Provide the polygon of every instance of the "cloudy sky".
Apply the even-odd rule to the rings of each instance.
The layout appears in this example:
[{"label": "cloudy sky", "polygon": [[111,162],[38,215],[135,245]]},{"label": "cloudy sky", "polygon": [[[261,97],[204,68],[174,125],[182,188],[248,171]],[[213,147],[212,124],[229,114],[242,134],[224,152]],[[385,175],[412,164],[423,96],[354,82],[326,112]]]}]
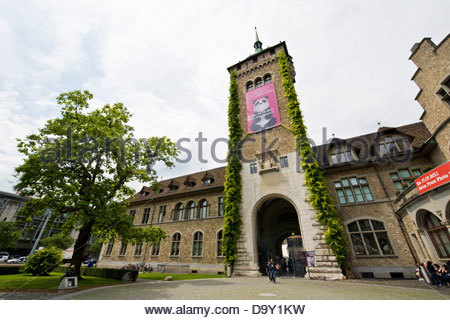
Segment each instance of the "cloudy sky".
[{"label": "cloudy sky", "polygon": [[[322,1],[318,0],[246,1],[16,1],[0,0],[0,190],[13,192],[13,168],[22,162],[14,140],[34,132],[49,119],[60,114],[54,99],[62,92],[88,88],[95,96],[94,105],[99,107],[105,103],[123,102],[134,115],[132,122],[138,137],[166,135],[175,141],[181,138],[190,138],[194,143],[188,144],[195,156],[197,149],[194,141],[200,130],[208,140],[202,156],[209,161],[201,164],[196,158],[171,170],[161,168],[160,174],[164,179],[224,165],[211,160],[210,144],[214,139],[227,136],[226,116],[229,78],[226,68],[253,53],[254,25],[258,30],[264,48],[285,40],[297,71],[296,84],[310,135],[315,141],[322,142],[322,128],[327,127],[328,139],[332,134],[344,138],[375,131],[379,122],[386,126],[397,126],[418,121],[423,109],[413,100],[419,89],[409,80],[417,68],[408,60],[411,46],[425,37],[431,37],[437,44],[450,32],[448,16],[450,2],[443,0],[389,1]],[[224,158],[226,148],[220,143],[217,158]]]}]

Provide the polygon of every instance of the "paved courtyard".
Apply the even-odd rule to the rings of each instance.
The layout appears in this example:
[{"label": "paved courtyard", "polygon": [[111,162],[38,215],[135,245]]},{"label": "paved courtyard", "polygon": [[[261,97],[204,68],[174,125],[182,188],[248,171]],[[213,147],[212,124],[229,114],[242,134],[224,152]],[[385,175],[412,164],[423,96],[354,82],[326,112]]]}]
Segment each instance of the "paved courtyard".
[{"label": "paved courtyard", "polygon": [[269,283],[267,278],[247,278],[235,277],[229,278],[194,280],[169,282],[159,281],[150,281],[99,288],[52,297],[56,299],[128,299],[134,300],[171,299],[199,300],[216,299],[248,300],[261,299],[293,299],[297,300],[312,299],[438,299],[450,299],[450,288],[436,288],[414,280],[376,281],[350,280],[339,282],[314,281],[295,278],[283,278],[276,284]]}]

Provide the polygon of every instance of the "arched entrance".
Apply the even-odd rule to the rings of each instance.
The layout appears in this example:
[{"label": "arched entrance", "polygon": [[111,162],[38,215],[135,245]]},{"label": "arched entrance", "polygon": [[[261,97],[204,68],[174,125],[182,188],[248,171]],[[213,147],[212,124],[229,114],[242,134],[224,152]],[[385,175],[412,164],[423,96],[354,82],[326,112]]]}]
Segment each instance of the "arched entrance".
[{"label": "arched entrance", "polygon": [[[258,258],[260,273],[266,274],[265,268],[267,261],[271,258],[276,262],[281,264],[285,262],[287,268],[281,268],[288,272],[294,275],[294,267],[296,271],[295,276],[304,276],[304,268],[301,258],[301,251],[303,251],[303,245],[297,212],[293,205],[285,199],[277,197],[264,201],[257,212],[257,232]],[[287,257],[283,262],[283,256]],[[283,255],[283,244],[285,249]]]}]

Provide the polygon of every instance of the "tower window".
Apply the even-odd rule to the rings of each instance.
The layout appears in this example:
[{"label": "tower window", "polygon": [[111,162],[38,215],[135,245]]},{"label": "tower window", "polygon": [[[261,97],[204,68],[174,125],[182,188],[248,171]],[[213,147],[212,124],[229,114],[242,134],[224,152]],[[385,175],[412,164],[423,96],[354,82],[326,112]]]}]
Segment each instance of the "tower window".
[{"label": "tower window", "polygon": [[270,50],[270,54],[272,55],[275,54],[275,51],[272,47]]},{"label": "tower window", "polygon": [[256,163],[252,163],[251,165],[250,163],[250,174],[254,174],[257,173],[257,165]]},{"label": "tower window", "polygon": [[287,168],[288,166],[288,160],[287,156],[282,156],[284,157],[280,157],[280,167],[283,168]]},{"label": "tower window", "polygon": [[263,82],[261,78],[257,78],[255,81],[255,87],[257,88],[262,86],[263,84]]},{"label": "tower window", "polygon": [[253,63],[256,63],[258,60],[256,56],[254,57],[253,58]]},{"label": "tower window", "polygon": [[247,82],[246,87],[247,92],[251,90],[253,90],[254,86],[253,87],[253,83],[254,82],[251,81]]},{"label": "tower window", "polygon": [[266,74],[264,77],[264,84],[267,84],[272,82],[272,78],[270,74]]},{"label": "tower window", "polygon": [[441,82],[441,86],[437,92],[438,97],[444,102],[450,105],[450,74],[445,80]]}]

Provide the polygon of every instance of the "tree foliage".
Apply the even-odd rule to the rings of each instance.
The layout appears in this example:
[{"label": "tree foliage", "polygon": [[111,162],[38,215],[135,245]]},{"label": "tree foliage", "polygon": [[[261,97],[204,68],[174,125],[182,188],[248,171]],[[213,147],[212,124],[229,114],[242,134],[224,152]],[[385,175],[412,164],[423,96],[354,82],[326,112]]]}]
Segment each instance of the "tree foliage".
[{"label": "tree foliage", "polygon": [[61,94],[57,99],[58,104],[62,106],[60,117],[48,121],[37,133],[29,135],[24,139],[18,139],[18,149],[24,156],[24,163],[16,168],[16,177],[20,180],[15,187],[23,195],[31,198],[21,209],[20,214],[29,217],[43,215],[46,208],[52,209],[54,215],[65,215],[65,222],[63,228],[66,233],[73,229],[81,231],[76,241],[72,261],[78,273],[82,261],[84,249],[91,234],[100,241],[105,242],[118,237],[127,242],[160,242],[165,233],[155,228],[138,229],[133,227],[132,217],[126,213],[127,199],[136,192],[126,184],[132,181],[154,184],[158,178],[153,164],[159,161],[171,168],[178,153],[175,144],[166,137],[134,138],[134,130],[129,124],[131,114],[122,103],[107,104],[100,108],[89,111],[89,100],[93,99],[93,95],[88,91],[74,91]]},{"label": "tree foliage", "polygon": [[62,233],[57,233],[40,241],[41,244],[46,248],[52,248],[50,247],[56,248],[61,250],[65,250],[74,244],[74,239],[69,235]]},{"label": "tree foliage", "polygon": [[232,72],[231,76],[229,94],[228,120],[229,134],[229,142],[227,158],[226,179],[224,189],[224,219],[223,242],[223,251],[225,258],[225,263],[233,265],[237,259],[237,243],[240,235],[241,219],[239,209],[242,198],[241,193],[241,165],[239,157],[239,149],[241,145],[241,140],[243,132],[239,122],[239,110],[238,91],[235,72]]},{"label": "tree foliage", "polygon": [[309,200],[314,209],[318,212],[317,220],[328,228],[325,233],[325,241],[331,248],[341,266],[346,266],[346,257],[348,250],[345,238],[345,234],[332,198],[326,184],[322,169],[320,168],[313,150],[307,137],[307,130],[303,121],[303,117],[298,100],[296,91],[291,79],[288,57],[281,51],[279,55],[280,72],[282,79],[282,83],[285,95],[288,101],[287,107],[289,116],[291,120],[291,127],[296,139],[296,148],[302,161],[301,167],[305,172],[305,181],[310,194]]},{"label": "tree foliage", "polygon": [[62,260],[62,254],[60,249],[54,248],[47,248],[36,252],[29,257],[26,262],[23,271],[25,273],[30,273],[36,276],[47,276],[53,270],[61,264]]},{"label": "tree foliage", "polygon": [[4,250],[13,249],[17,247],[17,243],[20,238],[20,233],[16,228],[16,226],[14,222],[9,222],[3,221],[1,222],[0,223],[0,250]]}]

